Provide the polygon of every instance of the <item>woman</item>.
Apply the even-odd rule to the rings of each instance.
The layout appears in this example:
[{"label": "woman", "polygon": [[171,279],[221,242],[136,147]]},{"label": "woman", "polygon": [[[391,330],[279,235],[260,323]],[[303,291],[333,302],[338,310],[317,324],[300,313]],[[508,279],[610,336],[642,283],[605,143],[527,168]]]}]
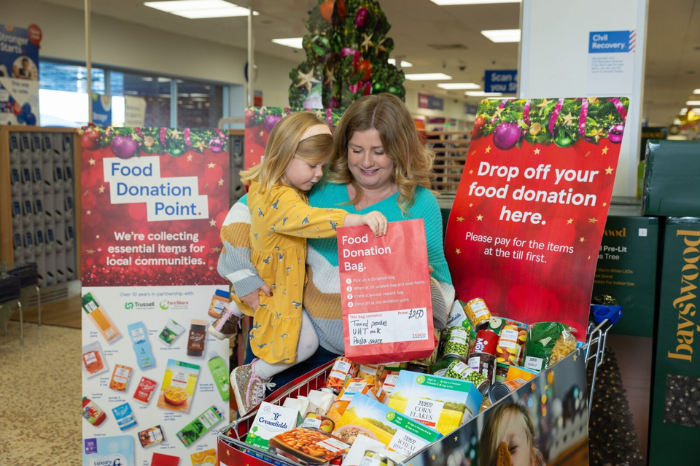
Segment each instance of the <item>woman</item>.
[{"label": "woman", "polygon": [[[335,131],[335,149],[327,178],[309,193],[309,203],[312,207],[344,209],[351,213],[362,214],[372,211],[382,212],[389,222],[420,218],[424,220],[431,273],[431,288],[434,322],[436,329],[444,328],[448,311],[454,300],[454,290],[443,250],[441,213],[436,199],[430,188],[433,154],[420,143],[411,115],[401,100],[389,93],[364,97],[348,107]],[[320,347],[314,356],[275,377],[276,383],[280,386],[343,354],[344,350],[337,239],[308,239],[307,266],[307,283],[304,290],[303,302],[318,334]],[[250,260],[249,230],[250,217],[245,196],[229,212],[221,232],[224,248],[219,259],[218,272],[231,282],[237,295],[254,310],[259,306],[260,293],[271,295],[270,287],[258,277]],[[270,380],[258,379],[253,374],[245,388],[248,408],[257,405],[264,397],[264,390]],[[252,351],[247,351],[246,364],[253,359]]]}]

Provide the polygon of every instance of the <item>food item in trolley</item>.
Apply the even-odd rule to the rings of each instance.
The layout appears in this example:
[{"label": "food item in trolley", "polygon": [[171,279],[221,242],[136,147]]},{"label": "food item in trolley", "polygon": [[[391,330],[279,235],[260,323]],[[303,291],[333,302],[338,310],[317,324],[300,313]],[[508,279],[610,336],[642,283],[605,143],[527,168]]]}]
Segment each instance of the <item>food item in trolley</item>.
[{"label": "food item in trolley", "polygon": [[459,359],[463,361],[466,360],[469,348],[468,331],[460,326],[458,327],[450,327],[445,333],[446,340],[445,340],[443,357]]},{"label": "food item in trolley", "polygon": [[294,398],[286,398],[283,404],[283,407],[293,409],[297,411],[297,421],[296,426],[298,426],[302,423],[308,412],[308,409],[310,404],[308,398],[304,397]]},{"label": "food item in trolley", "polygon": [[329,434],[316,430],[305,428],[295,428],[295,429],[279,434],[272,438],[269,442],[270,451],[300,460],[306,464],[315,465],[321,465],[343,455],[348,452],[350,445]]},{"label": "food item in trolley", "polygon": [[502,329],[507,325],[514,325],[518,327],[527,328],[529,327],[528,324],[508,318],[504,318],[500,317],[492,316],[489,320],[487,324],[484,324],[484,328],[488,328],[500,336]]},{"label": "food item in trolley", "polygon": [[496,370],[495,381],[498,382],[506,380],[507,375],[510,367],[514,367],[507,364],[497,362],[496,366]]},{"label": "food item in trolley", "polygon": [[564,331],[560,337],[556,341],[550,358],[549,365],[550,366],[555,364],[569,355],[574,352],[576,345],[576,340],[574,336],[568,331]]},{"label": "food item in trolley", "polygon": [[390,451],[379,441],[363,436],[358,436],[344,459],[341,466],[395,466],[402,463],[406,456]]},{"label": "food item in trolley", "polygon": [[524,349],[527,338],[527,329],[514,324],[505,324],[501,330],[496,352],[497,362],[503,363],[516,366],[521,366],[524,358]]},{"label": "food item in trolley", "polygon": [[446,357],[448,358],[443,358],[439,360],[430,366],[430,375],[445,376],[447,371],[448,366],[457,359],[453,358]]},{"label": "food item in trolley", "polygon": [[132,368],[122,365],[116,364],[110,381],[109,388],[120,391],[125,391],[132,373]]},{"label": "food item in trolley", "polygon": [[327,414],[327,415],[334,423],[339,421],[341,417],[354,397],[359,394],[369,394],[374,385],[367,382],[367,379],[358,378],[354,378],[348,380],[348,381],[336,400],[333,403]]},{"label": "food item in trolley", "polygon": [[391,396],[395,387],[400,371],[385,368],[382,373],[377,390],[381,390],[384,395],[384,402],[388,400],[387,397]]},{"label": "food item in trolley", "polygon": [[491,317],[491,313],[483,298],[475,298],[464,304],[464,310],[470,323],[475,329],[485,322],[487,322]]},{"label": "food item in trolley", "polygon": [[310,404],[309,412],[314,412],[318,414],[326,415],[330,408],[336,397],[334,393],[332,392],[317,390],[310,390],[307,396],[309,400]]},{"label": "food item in trolley", "polygon": [[509,366],[508,372],[505,380],[522,379],[526,381],[529,381],[536,377],[538,373],[538,371],[531,370],[524,367],[513,366]]},{"label": "food item in trolley", "polygon": [[358,368],[356,364],[343,356],[337,358],[326,381],[325,387],[334,389],[339,391],[343,388],[346,379],[354,377],[357,373]]},{"label": "food item in trolley", "polygon": [[499,337],[496,333],[489,329],[482,329],[477,333],[476,338],[476,342],[473,349],[473,353],[487,353],[496,356],[497,352],[498,341]]},{"label": "food item in trolley", "polygon": [[157,425],[148,429],[138,432],[138,437],[141,444],[144,448],[146,448],[161,442],[165,441],[164,433],[160,425]]},{"label": "food item in trolley", "polygon": [[499,400],[505,397],[527,383],[527,381],[520,379],[514,379],[510,380],[501,382],[497,382],[493,385],[489,391],[489,399],[492,404],[496,404]]},{"label": "food item in trolley", "polygon": [[351,444],[360,436],[365,436],[377,440],[390,450],[410,457],[419,450],[442,437],[439,432],[420,423],[392,409],[365,395],[356,395],[336,426],[333,435]]},{"label": "food item in trolley", "polygon": [[488,380],[492,385],[496,380],[496,372],[497,364],[496,357],[488,353],[474,353],[468,358],[467,364],[474,370],[482,374],[486,380]]},{"label": "food item in trolley", "polygon": [[296,409],[279,406],[263,401],[259,408],[254,421],[245,439],[246,444],[255,446],[266,451],[269,449],[269,443],[272,438],[280,434],[291,430],[296,427],[298,412]]},{"label": "food item in trolley", "polygon": [[485,396],[487,393],[491,384],[479,371],[473,369],[465,363],[455,359],[448,367],[445,376],[446,378],[456,379],[471,382],[481,394]]},{"label": "food item in trolley", "polygon": [[108,369],[106,361],[100,345],[98,341],[95,341],[84,346],[83,345],[82,352],[83,368],[88,379],[103,372],[108,371]]},{"label": "food item in trolley", "polygon": [[374,384],[381,375],[383,369],[383,365],[376,365],[366,364],[359,366],[357,374],[354,378],[360,378],[364,379],[370,383]]},{"label": "food item in trolley", "polygon": [[[525,351],[524,367],[537,371],[541,371],[555,363],[551,361],[553,354],[557,354],[556,361],[569,354],[568,349],[572,351],[575,347],[575,339],[569,331],[567,326],[563,324],[555,322],[540,322],[533,325],[529,328]],[[561,340],[556,353],[554,353],[555,345]],[[568,346],[565,343],[570,342]]]},{"label": "food item in trolley", "polygon": [[179,431],[176,434],[185,447],[189,446],[202,437],[224,418],[216,406],[212,405],[201,414]]},{"label": "food item in trolley", "polygon": [[424,425],[432,428],[444,435],[448,434],[478,413],[483,397],[472,382],[458,379],[420,374],[408,371],[402,371],[399,377],[396,388],[388,404],[389,407]]},{"label": "food item in trolley", "polygon": [[[335,427],[335,422],[329,417],[314,413],[308,413],[300,427],[319,430],[326,433],[331,434]],[[334,408],[332,406],[331,410]]]}]

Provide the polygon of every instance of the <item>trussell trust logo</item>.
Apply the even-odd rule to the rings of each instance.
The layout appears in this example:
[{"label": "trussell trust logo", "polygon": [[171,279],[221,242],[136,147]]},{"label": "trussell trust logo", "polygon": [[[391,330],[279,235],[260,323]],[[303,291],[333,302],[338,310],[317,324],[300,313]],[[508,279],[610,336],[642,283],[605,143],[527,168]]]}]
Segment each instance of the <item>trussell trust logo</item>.
[{"label": "trussell trust logo", "polygon": [[134,303],[132,302],[128,302],[126,303],[125,304],[125,309],[129,310],[134,308]]},{"label": "trussell trust logo", "polygon": [[141,302],[135,301],[137,302],[126,302],[125,305],[125,309],[129,310],[134,309],[155,309],[155,302]]}]

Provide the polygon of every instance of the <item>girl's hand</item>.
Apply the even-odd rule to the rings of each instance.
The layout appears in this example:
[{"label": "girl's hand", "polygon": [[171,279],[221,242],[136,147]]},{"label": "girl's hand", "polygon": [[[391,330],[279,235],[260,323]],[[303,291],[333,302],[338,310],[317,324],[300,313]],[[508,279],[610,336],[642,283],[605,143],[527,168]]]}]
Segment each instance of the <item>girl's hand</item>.
[{"label": "girl's hand", "polygon": [[267,296],[270,297],[273,295],[270,286],[264,283],[260,288],[244,296],[240,297],[241,300],[249,306],[252,310],[256,310],[259,306],[260,302],[260,297],[259,293],[262,292]]},{"label": "girl's hand", "polygon": [[384,236],[387,232],[388,226],[388,222],[386,218],[382,213],[377,211],[374,211],[369,213],[362,216],[362,223],[368,225],[371,229],[375,236],[376,237]]}]

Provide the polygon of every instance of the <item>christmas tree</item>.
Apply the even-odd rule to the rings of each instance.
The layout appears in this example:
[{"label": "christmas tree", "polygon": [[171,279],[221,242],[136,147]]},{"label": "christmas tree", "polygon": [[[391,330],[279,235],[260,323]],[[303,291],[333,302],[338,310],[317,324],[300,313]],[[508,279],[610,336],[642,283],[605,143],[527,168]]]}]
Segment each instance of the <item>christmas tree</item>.
[{"label": "christmas tree", "polygon": [[290,107],[319,108],[345,108],[364,95],[388,92],[404,99],[406,91],[403,87],[404,73],[387,62],[394,47],[393,40],[386,35],[391,27],[377,0],[319,0],[318,4],[312,11],[306,25],[309,32],[303,39],[303,48],[306,53],[306,60],[290,72],[291,83],[289,93]]}]

